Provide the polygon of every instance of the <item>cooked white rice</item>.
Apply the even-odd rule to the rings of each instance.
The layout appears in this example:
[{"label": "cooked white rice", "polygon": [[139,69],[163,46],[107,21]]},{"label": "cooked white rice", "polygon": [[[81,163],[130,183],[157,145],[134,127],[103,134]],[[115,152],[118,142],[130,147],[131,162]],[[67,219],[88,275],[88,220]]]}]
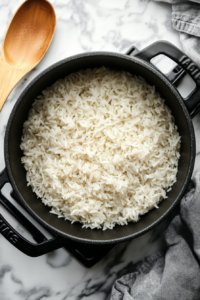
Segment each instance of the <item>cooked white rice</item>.
[{"label": "cooked white rice", "polygon": [[180,143],[180,138],[170,110],[156,91],[154,86],[147,84],[144,79],[121,71],[113,71],[103,67],[98,69],[80,71],[60,80],[45,90],[34,102],[24,126],[21,147],[24,153],[22,161],[27,172],[27,181],[37,196],[41,198],[44,204],[51,207],[51,212],[72,222],[78,221],[82,223],[83,227],[111,229],[117,224],[124,225],[131,221],[137,222],[139,217],[155,207],[162,199],[166,198],[166,193],[176,180]]}]

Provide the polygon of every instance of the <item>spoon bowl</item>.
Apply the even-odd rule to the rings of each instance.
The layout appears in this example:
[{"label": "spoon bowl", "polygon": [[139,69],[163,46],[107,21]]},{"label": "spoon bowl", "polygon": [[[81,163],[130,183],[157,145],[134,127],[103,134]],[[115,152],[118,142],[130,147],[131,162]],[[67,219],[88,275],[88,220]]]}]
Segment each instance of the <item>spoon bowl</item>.
[{"label": "spoon bowl", "polygon": [[1,110],[10,92],[20,79],[38,64],[48,50],[54,34],[56,23],[56,15],[53,6],[46,0],[27,0],[19,7],[12,19],[6,33],[2,46],[0,58],[0,80],[1,84],[0,89],[0,110]]}]

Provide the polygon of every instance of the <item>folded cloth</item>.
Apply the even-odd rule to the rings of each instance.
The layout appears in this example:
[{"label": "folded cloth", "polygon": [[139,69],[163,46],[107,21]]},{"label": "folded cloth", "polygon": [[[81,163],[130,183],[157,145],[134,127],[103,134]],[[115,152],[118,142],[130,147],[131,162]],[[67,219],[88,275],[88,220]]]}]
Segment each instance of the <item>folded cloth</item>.
[{"label": "folded cloth", "polygon": [[184,51],[200,68],[200,10],[200,0],[184,0],[186,1],[180,0],[154,0],[159,1],[170,3],[172,4],[172,25],[174,29],[180,32],[180,40]]},{"label": "folded cloth", "polygon": [[166,231],[165,238],[167,246],[166,252],[160,252],[151,256],[141,265],[139,269],[130,274],[124,276],[116,281],[112,289],[111,300],[170,300],[195,300],[200,299],[200,170],[192,181],[193,187],[184,197],[181,201],[180,208],[180,213],[174,218]]}]

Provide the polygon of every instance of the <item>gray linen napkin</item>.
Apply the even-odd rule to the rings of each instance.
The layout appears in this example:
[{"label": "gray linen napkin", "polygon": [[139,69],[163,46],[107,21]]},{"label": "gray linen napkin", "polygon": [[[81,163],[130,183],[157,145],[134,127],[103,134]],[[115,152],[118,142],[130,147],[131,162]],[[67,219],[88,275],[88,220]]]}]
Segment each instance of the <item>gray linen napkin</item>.
[{"label": "gray linen napkin", "polygon": [[180,40],[184,51],[200,68],[200,0],[185,0],[187,1],[179,0],[153,0],[155,1],[166,2],[172,4],[172,25],[174,29],[180,32]]},{"label": "gray linen napkin", "polygon": [[179,215],[175,216],[165,233],[165,237],[167,248],[166,252],[159,252],[149,257],[140,267],[132,273],[124,276],[116,281],[112,289],[111,300],[169,300],[200,300],[200,172],[199,170],[192,182],[192,187],[190,190],[181,201]]}]

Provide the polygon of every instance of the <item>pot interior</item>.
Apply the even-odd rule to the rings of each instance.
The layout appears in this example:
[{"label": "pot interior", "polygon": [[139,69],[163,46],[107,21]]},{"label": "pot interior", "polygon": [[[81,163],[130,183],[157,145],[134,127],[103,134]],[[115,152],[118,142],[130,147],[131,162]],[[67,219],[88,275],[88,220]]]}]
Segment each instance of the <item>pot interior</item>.
[{"label": "pot interior", "polygon": [[[178,201],[183,194],[185,188],[193,169],[194,159],[194,150],[195,144],[192,125],[189,116],[185,113],[180,100],[178,101],[170,85],[153,72],[150,68],[145,67],[145,63],[139,63],[137,59],[132,59],[124,55],[120,55],[108,53],[93,53],[78,56],[71,58],[59,63],[43,73],[34,80],[21,95],[16,105],[11,114],[6,134],[5,155],[7,167],[12,180],[11,184],[26,207],[38,220],[51,229],[64,236],[90,243],[99,243],[102,241],[107,243],[118,242],[135,237],[145,232],[159,222],[171,209]],[[81,69],[92,68],[102,66],[109,67],[109,68],[128,71],[133,74],[141,76],[151,85],[155,85],[157,90],[166,101],[166,103],[172,111],[181,139],[181,155],[178,168],[177,181],[173,186],[172,190],[168,193],[168,198],[159,204],[159,209],[154,209],[142,216],[139,222],[135,223],[130,223],[125,226],[116,225],[114,229],[105,231],[99,230],[83,229],[81,224],[77,222],[72,225],[69,221],[59,218],[55,215],[49,213],[50,208],[46,207],[36,196],[27,185],[26,176],[26,172],[21,162],[21,158],[23,154],[20,148],[23,124],[27,118],[28,112],[35,98],[40,95],[42,90],[54,83],[55,81]]]}]

